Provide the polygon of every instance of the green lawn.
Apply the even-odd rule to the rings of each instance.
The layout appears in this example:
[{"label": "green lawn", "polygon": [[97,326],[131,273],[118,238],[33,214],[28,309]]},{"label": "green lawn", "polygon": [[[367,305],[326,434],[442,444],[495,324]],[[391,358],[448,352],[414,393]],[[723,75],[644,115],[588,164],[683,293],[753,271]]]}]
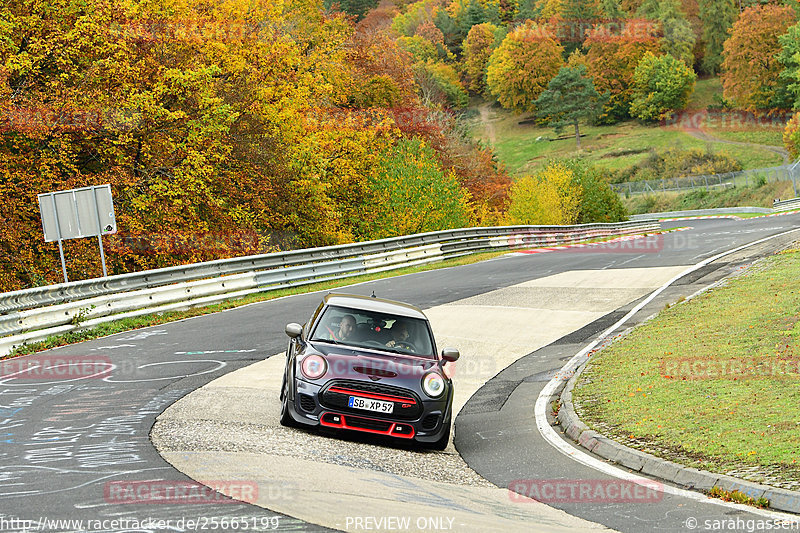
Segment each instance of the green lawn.
[{"label": "green lawn", "polygon": [[628,445],[703,469],[724,472],[749,467],[775,474],[786,480],[800,480],[800,347],[800,250],[795,249],[769,258],[752,271],[694,299],[669,308],[597,354],[582,375],[573,393],[580,416],[588,425]]},{"label": "green lawn", "polygon": [[630,121],[608,126],[581,126],[582,150],[578,153],[574,137],[566,130],[562,135],[566,139],[549,141],[556,138],[554,131],[528,122],[529,116],[514,114],[493,105],[490,111],[489,125],[483,124],[478,115],[472,114],[471,124],[473,135],[491,146],[492,130],[494,139],[493,147],[500,161],[506,165],[511,174],[521,175],[535,172],[551,158],[561,158],[581,155],[596,165],[613,170],[624,169],[645,159],[651,150],[661,151],[675,147],[683,149],[698,148],[725,152],[741,161],[744,168],[756,168],[780,165],[784,162],[780,155],[760,148],[702,141],[673,126],[644,125],[636,121]]},{"label": "green lawn", "polygon": [[714,96],[717,95],[721,97],[723,93],[721,81],[717,76],[712,78],[698,79],[693,92],[686,107],[689,109],[705,109],[711,106],[720,104],[715,100]]},{"label": "green lawn", "polygon": [[783,147],[783,128],[779,127],[761,127],[749,131],[729,129],[715,128],[704,128],[706,132],[719,138],[739,142],[745,142]]}]

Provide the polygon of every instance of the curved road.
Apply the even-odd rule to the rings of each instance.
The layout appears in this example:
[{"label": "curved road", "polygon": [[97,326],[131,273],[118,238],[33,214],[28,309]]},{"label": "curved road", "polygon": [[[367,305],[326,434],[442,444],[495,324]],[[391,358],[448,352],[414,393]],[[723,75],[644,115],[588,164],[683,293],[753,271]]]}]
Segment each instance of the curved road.
[{"label": "curved road", "polygon": [[[281,352],[287,344],[282,329],[287,320],[304,320],[320,299],[316,293],[256,304],[222,313],[116,335],[4,363],[0,379],[0,525],[2,531],[38,530],[51,531],[321,530],[325,529],[254,505],[234,502],[202,491],[161,457],[148,438],[157,416],[177,400],[220,377]],[[595,327],[621,311],[609,307],[628,289],[626,307],[641,297],[640,290],[653,286],[647,283],[625,285],[627,272],[655,268],[668,272],[673,267],[692,264],[726,249],[797,227],[800,214],[744,220],[708,220],[677,223],[695,226],[690,230],[671,233],[644,246],[621,243],[619,248],[511,255],[487,262],[378,281],[353,287],[351,291],[409,301],[436,314],[458,306],[477,308],[482,319],[492,319],[493,307],[508,307],[509,298],[521,297],[512,307],[560,313],[555,304],[565,298],[580,308],[580,294],[572,289],[590,289],[589,305],[574,322],[578,331],[553,338],[542,335],[529,349],[508,343],[510,368],[486,384],[475,382],[478,393],[468,400],[456,424],[456,445],[471,467],[501,488],[514,479],[598,479],[598,473],[566,461],[528,429],[536,392],[590,334]],[[680,531],[687,515],[760,518],[747,510],[718,507],[678,497],[663,498],[656,502],[594,506],[583,504],[557,504],[568,513],[621,531]],[[197,478],[240,499],[280,510],[296,486],[284,483],[256,486],[231,464],[223,478]],[[232,435],[208,435],[209,439],[223,439],[228,453],[247,452],[249,444],[235,439],[255,426],[252,420],[226,426]],[[343,439],[371,450],[377,459],[407,461],[417,453]],[[276,401],[265,394],[264,405],[230,405],[231,411],[269,412]],[[360,471],[391,472],[395,466],[372,460],[352,466]],[[311,435],[302,442],[311,456],[329,437]],[[603,289],[591,286],[595,276],[619,279]],[[485,381],[504,367],[488,367],[475,374]],[[485,482],[473,474],[463,485],[487,488]],[[554,528],[575,523],[564,514],[561,522],[547,522]],[[518,330],[534,330],[547,324],[516,324]],[[208,414],[210,420],[229,410],[227,404]],[[351,530],[366,530],[364,522],[345,524]],[[478,331],[475,347],[492,336]],[[460,460],[451,447],[442,460]],[[326,464],[312,465],[315,476],[326,471]],[[430,523],[429,529],[447,529],[448,522]],[[188,426],[185,433],[171,435],[176,442],[192,433]],[[43,523],[49,520],[83,520],[79,523]],[[444,337],[458,337],[458,330],[445,330]],[[539,299],[534,304],[520,296],[526,293]],[[475,323],[462,323],[461,327],[476,331]],[[419,454],[423,459],[440,454]],[[595,305],[604,311],[590,313]]]}]

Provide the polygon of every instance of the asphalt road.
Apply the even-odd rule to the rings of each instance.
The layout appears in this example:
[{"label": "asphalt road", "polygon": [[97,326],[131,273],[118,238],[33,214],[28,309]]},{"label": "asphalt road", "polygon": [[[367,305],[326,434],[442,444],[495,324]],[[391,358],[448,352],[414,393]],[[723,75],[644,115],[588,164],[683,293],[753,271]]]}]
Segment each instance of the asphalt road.
[{"label": "asphalt road", "polygon": [[[323,529],[257,507],[201,494],[197,503],[149,503],[139,486],[165,497],[191,481],[160,458],[147,437],[157,415],[177,399],[220,376],[284,350],[286,342],[283,327],[288,321],[303,321],[320,301],[317,293],[256,304],[217,314],[116,335],[6,362],[0,380],[0,531],[85,531],[244,530],[315,530]],[[516,254],[477,264],[377,281],[353,287],[352,292],[408,301],[424,309],[566,271],[688,265],[725,250],[797,227],[800,214],[735,221],[725,219],[677,222],[672,226],[693,226],[691,230],[669,233],[641,248],[632,244],[570,252]],[[562,365],[599,326],[588,327],[519,361],[480,390],[466,406],[456,423],[456,446],[473,469],[499,486],[520,478],[598,479],[602,475],[570,462],[519,421],[532,417],[532,405],[547,376]],[[687,517],[760,517],[666,496],[657,503],[608,505],[564,504],[568,512],[622,531],[681,531]],[[728,261],[694,275],[684,285],[703,282],[737,267]],[[76,357],[94,362],[91,369],[76,363]],[[48,522],[58,520],[83,520],[72,524]],[[230,518],[236,518],[239,528],[232,528]]]}]

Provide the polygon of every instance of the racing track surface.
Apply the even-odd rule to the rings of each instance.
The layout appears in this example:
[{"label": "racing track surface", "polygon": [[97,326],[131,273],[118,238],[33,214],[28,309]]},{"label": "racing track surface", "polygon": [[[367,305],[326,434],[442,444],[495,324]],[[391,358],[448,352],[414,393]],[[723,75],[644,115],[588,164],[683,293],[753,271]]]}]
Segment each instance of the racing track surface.
[{"label": "racing track surface", "polygon": [[[250,419],[226,424],[227,434],[201,434],[206,449],[189,449],[194,454],[225,452],[230,462],[198,463],[209,473],[227,473],[226,477],[198,478],[213,485],[238,479],[247,490],[256,476],[281,480],[258,487],[258,501],[271,509],[293,509],[303,491],[299,480],[310,478],[321,484],[339,479],[342,472],[351,473],[354,485],[319,491],[335,501],[337,488],[348,494],[347,505],[338,510],[342,517],[365,515],[357,497],[374,498],[371,485],[358,483],[392,478],[398,484],[385,494],[386,509],[401,517],[403,507],[392,506],[398,497],[426,498],[406,479],[442,478],[456,496],[468,501],[473,491],[488,491],[481,520],[500,525],[499,516],[524,523],[535,514],[544,530],[593,528],[590,523],[558,514],[537,504],[517,504],[461,465],[452,445],[444,454],[415,452],[362,439],[345,439],[291,430],[303,445],[286,455],[261,453],[261,457],[279,457],[269,465],[277,472],[248,470],[260,454],[251,454],[244,463],[236,461],[279,434],[272,424],[277,413],[277,391],[268,388],[280,359],[269,357],[285,349],[284,323],[304,320],[320,300],[316,293],[256,304],[222,313],[121,334],[47,352],[25,360],[64,365],[77,355],[100,361],[106,373],[76,379],[34,371],[13,375],[4,368],[0,389],[0,531],[22,531],[20,521],[83,519],[84,523],[43,528],[49,531],[163,531],[165,527],[136,527],[150,517],[173,530],[186,530],[186,520],[195,520],[198,530],[218,530],[221,517],[238,517],[249,529],[324,530],[255,505],[220,500],[204,504],[131,503],[114,490],[143,480],[190,481],[161,457],[148,437],[158,415],[177,400],[209,383],[199,394],[236,388],[242,393],[242,402],[206,403],[204,412],[191,414],[192,419],[218,421],[230,414],[250,414]],[[625,285],[628,273],[660,272],[658,281],[673,267],[692,264],[724,250],[796,227],[800,216],[787,215],[739,221],[721,219],[672,223],[695,228],[663,236],[663,248],[629,253],[588,251],[515,254],[483,263],[378,281],[352,287],[352,292],[408,301],[430,311],[438,335],[449,340],[469,336],[455,384],[480,391],[470,400],[459,398],[465,407],[456,424],[456,443],[472,468],[499,486],[519,478],[601,479],[603,475],[568,461],[529,429],[537,387],[579,349],[586,335],[573,334],[572,342],[557,342],[566,337],[530,334],[533,344],[507,342],[499,364],[479,362],[489,343],[514,339],[506,334],[492,336],[505,321],[492,322],[492,313],[507,318],[501,307],[517,307],[517,313],[546,317],[557,310],[560,295],[580,308],[579,290],[592,290],[589,301],[603,311],[579,310],[573,328],[612,316],[616,311],[601,306],[626,301],[619,307],[629,306],[642,294]],[[568,513],[623,531],[681,531],[686,515],[759,517],[750,512],[667,496],[657,503],[608,506],[561,505]],[[187,447],[186,434],[168,434],[165,442],[158,441],[172,461]],[[336,464],[329,459],[315,461],[317,447],[346,448],[340,458],[359,463]],[[450,311],[459,306],[479,311],[464,321],[447,322]],[[549,324],[531,321],[513,324],[517,331],[536,332]],[[251,376],[243,383],[239,380],[255,362],[274,373]],[[444,471],[413,471],[417,462],[436,465],[438,460]],[[513,379],[488,379],[512,363]],[[440,501],[437,516],[447,519],[449,501]],[[614,282],[593,288],[592,274]],[[447,478],[453,464],[464,474],[458,479]],[[638,285],[641,291],[657,285],[654,281]],[[166,412],[161,423],[169,430],[170,418]],[[526,293],[539,295],[534,303],[523,297]],[[456,530],[470,530],[470,522],[463,522]],[[224,450],[216,449],[218,437],[224,442]],[[225,374],[228,381],[210,383]],[[262,395],[251,395],[263,384]],[[428,526],[448,526],[448,520]],[[263,412],[262,434],[257,426]]]}]

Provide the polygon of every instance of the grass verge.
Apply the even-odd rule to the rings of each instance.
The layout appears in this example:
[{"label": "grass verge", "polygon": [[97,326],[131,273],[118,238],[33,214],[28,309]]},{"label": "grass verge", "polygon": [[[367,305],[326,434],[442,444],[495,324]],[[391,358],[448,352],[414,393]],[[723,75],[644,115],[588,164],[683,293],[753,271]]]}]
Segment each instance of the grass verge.
[{"label": "grass verge", "polygon": [[792,249],[767,258],[749,271],[708,292],[679,305],[672,306],[594,356],[572,393],[580,416],[589,426],[627,445],[683,464],[794,489],[800,486],[800,342],[800,249]]},{"label": "grass verge", "polygon": [[446,260],[439,263],[410,267],[384,272],[364,275],[306,285],[299,287],[273,290],[256,293],[237,299],[206,306],[197,307],[186,310],[151,314],[108,322],[87,329],[49,337],[42,341],[21,346],[0,359],[7,359],[70,344],[102,337],[118,333],[213,313],[257,302],[265,301],[287,296],[341,287],[363,282],[426,271],[475,263],[507,254],[508,250],[496,252],[487,252]]}]

